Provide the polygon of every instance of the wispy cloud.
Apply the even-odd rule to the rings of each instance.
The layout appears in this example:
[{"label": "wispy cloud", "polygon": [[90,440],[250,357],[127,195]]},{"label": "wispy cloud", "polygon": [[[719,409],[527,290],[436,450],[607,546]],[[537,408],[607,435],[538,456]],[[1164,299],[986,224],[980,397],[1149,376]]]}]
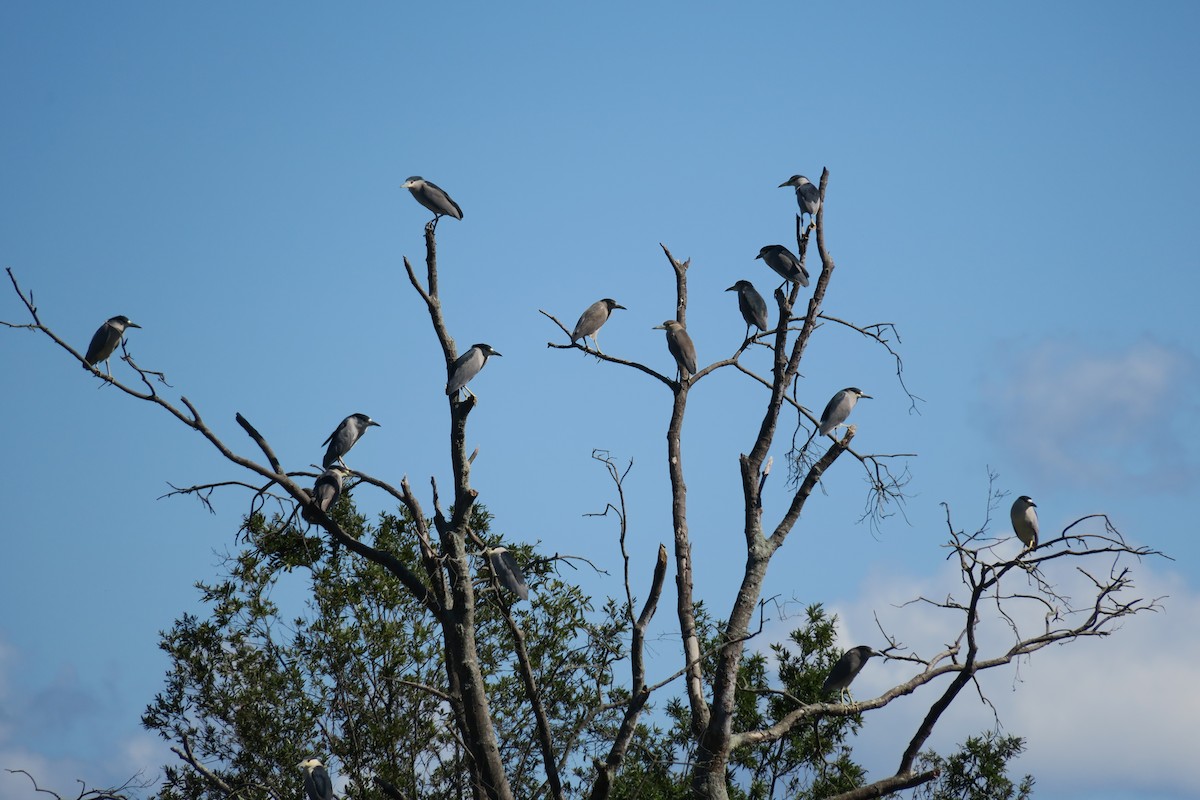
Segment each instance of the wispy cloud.
[{"label": "wispy cloud", "polygon": [[981,405],[989,434],[1023,461],[1038,480],[1096,487],[1178,492],[1189,491],[1200,470],[1200,455],[1197,451],[1196,394],[1200,387],[1200,364],[1194,354],[1150,340],[1142,340],[1118,351],[1098,351],[1092,344],[1048,340],[1028,349],[1009,351],[993,360],[996,369],[984,378]]},{"label": "wispy cloud", "polygon": [[[1018,775],[1033,773],[1043,794],[1065,798],[1188,798],[1200,796],[1200,773],[1195,768],[1194,721],[1200,714],[1200,640],[1186,634],[1200,613],[1200,592],[1177,574],[1153,571],[1146,562],[1137,567],[1136,597],[1165,597],[1163,612],[1135,616],[1112,635],[1047,648],[1018,663],[981,674],[979,684],[1008,733],[1025,737],[1028,750],[1010,769]],[[834,608],[854,634],[854,644],[886,645],[873,627],[877,615],[887,630],[923,656],[938,650],[958,632],[960,618],[926,605],[899,605],[918,594],[936,598],[956,582],[956,570],[948,564],[942,574],[925,579],[877,573],[864,580],[862,598]],[[901,747],[947,682],[943,679],[868,716],[855,752],[876,777],[894,768]],[[942,721],[929,746],[947,754],[966,737],[994,727],[994,715],[973,690],[961,696]],[[873,661],[855,683],[856,697],[873,697],[912,676],[913,664]],[[980,630],[990,652],[1011,645],[1011,632],[984,618]],[[1064,570],[1058,589],[1082,601],[1088,594],[1088,580],[1073,570]],[[1035,612],[1017,620],[1035,630],[1041,621]]]}]

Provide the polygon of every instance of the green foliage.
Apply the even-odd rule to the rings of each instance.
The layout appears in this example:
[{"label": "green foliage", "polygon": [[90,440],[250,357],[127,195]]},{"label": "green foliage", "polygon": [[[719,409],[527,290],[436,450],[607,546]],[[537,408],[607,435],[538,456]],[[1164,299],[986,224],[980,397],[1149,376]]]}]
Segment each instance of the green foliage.
[{"label": "green foliage", "polygon": [[[255,514],[244,522],[246,548],[226,558],[224,580],[198,586],[211,615],[207,621],[185,614],[162,638],[160,645],[173,662],[164,687],[143,715],[143,724],[182,750],[189,749],[221,781],[244,796],[295,797],[302,781],[296,763],[313,755],[325,761],[337,778],[349,781],[345,794],[364,799],[384,797],[371,779],[378,774],[412,798],[470,798],[464,752],[455,735],[440,628],[387,569],[327,546],[322,535]],[[623,622],[610,617],[600,627],[589,624],[590,601],[577,588],[558,581],[550,561],[533,561],[529,547],[505,543],[526,566],[532,601],[512,609],[524,632],[537,684],[544,693],[556,745],[569,754],[590,746],[614,712],[593,715],[613,683],[611,665],[622,653]],[[477,577],[479,655],[488,672],[490,706],[515,795],[530,797],[545,778],[528,700],[515,670],[514,644],[499,604],[512,601]],[[347,492],[332,512],[346,532],[413,565],[421,563],[414,524],[404,515],[383,514],[374,526],[357,514]],[[166,765],[161,800],[227,797],[216,782],[181,763]],[[489,545],[498,543],[485,510],[477,507],[471,526]],[[281,599],[299,595],[308,599],[290,604]],[[304,570],[311,579],[296,591]]]},{"label": "green foliage", "polygon": [[921,770],[937,769],[941,773],[936,780],[915,790],[913,797],[922,800],[1026,800],[1031,797],[1034,780],[1031,775],[1025,775],[1019,785],[1014,785],[1007,775],[1008,761],[1024,751],[1024,741],[1020,737],[1000,735],[994,732],[987,732],[977,737],[970,737],[960,750],[946,759],[933,751],[921,754]]},{"label": "green foliage", "polygon": [[[731,754],[729,773],[729,796],[741,800],[764,800],[777,797],[799,798],[822,797],[862,785],[866,773],[852,759],[848,738],[861,726],[861,716],[855,715],[796,725],[787,735],[773,742],[739,748]],[[835,645],[835,617],[828,616],[818,603],[807,608],[805,624],[791,633],[788,644],[771,644],[771,659],[760,653],[748,653],[740,668],[734,727],[740,731],[761,729],[777,723],[797,707],[826,700],[820,692],[824,679],[842,653]],[[664,708],[671,729],[640,728],[624,768],[614,783],[614,799],[671,800],[688,796],[693,741],[689,733],[691,718],[687,705],[674,698]],[[696,619],[707,657],[704,663],[705,670],[715,670],[720,628],[700,607]]]}]

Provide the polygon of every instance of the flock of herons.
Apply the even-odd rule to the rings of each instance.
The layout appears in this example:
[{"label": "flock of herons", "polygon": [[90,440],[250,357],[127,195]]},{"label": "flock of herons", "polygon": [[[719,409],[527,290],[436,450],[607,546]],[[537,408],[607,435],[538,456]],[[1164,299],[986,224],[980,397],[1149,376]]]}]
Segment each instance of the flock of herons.
[{"label": "flock of herons", "polygon": [[[312,493],[312,504],[327,513],[337,502],[349,471],[342,459],[370,427],[380,425],[365,414],[355,413],[345,418],[322,444],[328,446],[322,462],[323,473],[316,479]],[[85,354],[85,366],[98,373],[97,364],[103,361],[111,378],[109,361],[127,329],[142,327],[121,314],[108,319],[95,333]],[[472,395],[467,386],[493,356],[502,355],[486,343],[475,343],[456,360],[450,370],[445,394],[452,397],[462,390]],[[887,656],[864,644],[847,650],[836,663],[822,686],[822,693],[838,692],[840,700],[871,656]],[[442,215],[462,220],[462,208],[439,186],[416,175],[402,183],[419,203],[434,213],[433,226]],[[696,349],[682,322],[668,319],[654,328],[665,331],[669,351],[678,365],[680,381],[697,372]],[[843,425],[859,399],[872,397],[854,386],[839,390],[828,402],[812,435],[828,435]],[[498,547],[486,550],[490,566],[500,584],[523,600],[528,599],[528,586],[520,566],[506,548]],[[758,257],[786,281],[809,286],[809,275],[800,260],[786,246],[775,244],[761,247]],[[739,309],[747,325],[747,338],[753,327],[764,333],[769,325],[765,299],[748,280],[739,280],[725,291],[737,291]],[[570,335],[572,344],[590,336],[599,352],[597,334],[614,310],[626,308],[609,297],[591,304],[580,316]],[[1037,546],[1039,529],[1035,502],[1023,494],[1011,505],[1010,516],[1014,531],[1027,550]],[[308,759],[297,766],[304,771],[304,784],[309,800],[334,800],[331,778],[320,760]],[[803,175],[794,175],[779,186],[794,188],[802,222],[806,213],[813,225],[821,203],[820,190]],[[305,520],[314,524],[317,518],[307,506],[301,511]]]}]

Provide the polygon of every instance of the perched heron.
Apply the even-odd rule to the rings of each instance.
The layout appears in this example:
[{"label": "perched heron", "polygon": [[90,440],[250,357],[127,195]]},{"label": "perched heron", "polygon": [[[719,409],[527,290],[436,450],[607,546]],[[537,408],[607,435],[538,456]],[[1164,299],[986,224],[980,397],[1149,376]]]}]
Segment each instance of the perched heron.
[{"label": "perched heron", "polygon": [[322,444],[329,444],[322,462],[323,469],[329,470],[337,461],[344,463],[342,459],[371,426],[381,425],[362,413],[355,413],[345,418],[328,438]]},{"label": "perched heron", "polygon": [[605,323],[613,310],[618,309],[628,310],[611,298],[604,298],[592,304],[582,313],[571,334],[571,341],[573,345],[579,338],[585,338],[590,336],[595,344],[597,352],[601,352],[598,343],[597,332]]},{"label": "perched heron", "polygon": [[[313,503],[323,512],[328,512],[336,503],[342,491],[344,478],[349,475],[349,470],[336,464],[326,469],[317,479],[312,490]],[[316,519],[307,508],[302,509],[302,515],[306,521],[315,524]]]},{"label": "perched heron", "polygon": [[843,425],[860,398],[874,399],[855,387],[848,387],[836,393],[831,399],[823,411],[817,432],[823,435],[827,435],[838,427]]},{"label": "perched heron", "polygon": [[459,390],[465,389],[469,395],[475,396],[466,386],[482,369],[490,356],[503,356],[486,343],[475,343],[455,361],[451,369],[446,391],[447,396],[455,396]]},{"label": "perched heron", "polygon": [[296,766],[305,771],[304,785],[309,800],[333,800],[334,796],[331,781],[327,771],[321,761],[314,758],[301,762]]},{"label": "perched heron", "polygon": [[524,573],[512,553],[505,547],[488,548],[486,552],[490,568],[500,585],[515,594],[522,600],[527,600],[529,591]]},{"label": "perched heron", "polygon": [[794,187],[802,221],[805,213],[809,215],[811,224],[819,210],[821,201],[819,188],[802,175],[794,175],[778,187]]},{"label": "perched heron", "polygon": [[778,244],[763,246],[755,258],[764,260],[766,264],[786,281],[797,282],[804,287],[809,286],[809,274],[800,261],[787,247]]},{"label": "perched heron", "polygon": [[667,320],[661,325],[653,328],[665,331],[669,350],[676,361],[680,371],[681,380],[685,373],[693,376],[697,371],[697,359],[695,347],[683,323],[676,320]]},{"label": "perched heron", "polygon": [[111,378],[111,370],[108,360],[119,345],[126,328],[141,328],[141,326],[133,322],[125,316],[119,315],[107,320],[94,334],[88,347],[85,357],[85,368],[93,367],[100,361],[105,362],[106,369]]},{"label": "perched heron", "polygon": [[825,680],[822,687],[822,695],[834,690],[839,693],[839,701],[843,700],[850,685],[871,657],[884,655],[865,645],[855,647],[845,652],[836,663]]},{"label": "perched heron", "polygon": [[411,176],[400,186],[409,190],[417,201],[435,214],[434,223],[442,216],[446,215],[461,220],[463,216],[463,212],[457,203],[443,190],[435,184],[418,176]]},{"label": "perched heron", "polygon": [[746,280],[739,280],[733,285],[724,291],[737,291],[739,309],[747,325],[746,338],[750,338],[751,326],[756,327],[761,331],[766,331],[768,324],[768,312],[765,300],[750,282]]},{"label": "perched heron", "polygon": [[1038,546],[1039,526],[1036,510],[1037,506],[1029,496],[1022,495],[1015,500],[1010,511],[1010,516],[1014,531],[1021,542],[1025,545],[1025,549],[1031,549]]}]

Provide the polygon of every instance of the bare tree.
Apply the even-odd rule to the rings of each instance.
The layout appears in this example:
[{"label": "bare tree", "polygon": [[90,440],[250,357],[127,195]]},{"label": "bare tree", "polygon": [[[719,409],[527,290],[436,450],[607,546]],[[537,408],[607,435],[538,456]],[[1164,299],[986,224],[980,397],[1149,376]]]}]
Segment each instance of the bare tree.
[{"label": "bare tree", "polygon": [[[984,530],[967,536],[950,526],[950,546],[960,565],[966,597],[917,601],[961,616],[961,632],[943,651],[928,656],[910,652],[893,637],[886,655],[913,663],[915,675],[879,696],[859,703],[802,702],[773,725],[753,730],[735,729],[737,683],[763,603],[763,587],[773,558],[792,533],[821,479],[847,455],[869,484],[866,516],[877,522],[904,500],[905,470],[891,467],[902,454],[865,453],[853,448],[854,425],[819,455],[800,440],[819,419],[800,402],[800,365],[818,330],[828,323],[854,330],[895,358],[897,380],[904,386],[891,323],[857,324],[824,314],[823,305],[837,268],[824,240],[828,170],[820,177],[820,210],[807,228],[797,216],[796,238],[801,264],[814,241],[820,270],[807,304],[798,309],[801,286],[784,282],[773,294],[779,321],[775,329],[750,336],[727,358],[676,377],[588,346],[587,341],[548,345],[558,349],[579,349],[612,366],[633,369],[672,394],[666,429],[666,455],[673,526],[671,549],[660,547],[645,600],[637,611],[624,538],[623,472],[602,456],[618,491],[617,515],[625,564],[623,612],[630,631],[629,685],[603,709],[620,715],[605,756],[593,760],[592,800],[608,798],[641,716],[653,694],[680,677],[688,706],[694,761],[689,765],[692,796],[711,800],[729,797],[727,770],[735,749],[778,741],[799,725],[875,710],[948,674],[951,684],[932,697],[927,714],[903,747],[895,773],[842,796],[875,797],[929,781],[934,773],[916,771],[916,757],[945,710],[980,671],[1001,666],[1053,643],[1108,634],[1120,618],[1156,608],[1156,600],[1126,599],[1131,582],[1126,559],[1157,553],[1128,545],[1105,517],[1086,517],[1014,561],[997,558]],[[243,454],[217,436],[186,396],[176,404],[162,397],[165,375],[140,367],[123,347],[121,357],[133,370],[137,380],[130,384],[87,368],[132,398],[157,405],[253,477],[243,481],[175,489],[205,499],[219,485],[238,485],[252,489],[252,512],[273,501],[291,519],[303,507],[336,545],[391,572],[437,625],[444,652],[445,684],[431,689],[444,699],[470,770],[470,793],[477,800],[511,800],[511,780],[489,703],[486,667],[480,657],[477,611],[481,601],[469,560],[485,546],[470,524],[479,493],[470,480],[473,457],[466,449],[467,425],[477,399],[449,396],[451,485],[448,510],[443,508],[436,480],[431,480],[430,517],[405,477],[397,487],[373,476],[353,472],[355,479],[386,494],[403,506],[414,525],[420,557],[407,560],[354,538],[315,503],[303,485],[314,473],[286,470],[265,438],[240,414],[235,418],[259,453]],[[716,371],[732,369],[762,389],[761,424],[739,459],[746,561],[737,596],[724,615],[715,651],[706,649],[698,623],[688,519],[684,423],[689,395]],[[551,707],[538,684],[518,620],[505,608],[505,622],[517,647],[518,673],[534,720],[545,794],[555,800],[569,795],[561,776],[578,741],[578,731],[556,739]],[[675,610],[681,646],[677,672],[656,683],[648,681],[644,650],[646,629],[655,612],[671,556],[676,570]],[[435,226],[425,226],[425,274],[403,259],[410,284],[425,305],[449,372],[459,353],[445,321],[439,287]],[[791,437],[787,507],[777,519],[764,520],[762,496],[771,472],[770,449],[782,437]],[[1095,589],[1087,602],[1071,602],[1045,574],[1064,559],[1078,565]],[[24,293],[10,268],[9,276],[32,321],[3,325],[39,331],[80,362],[85,359],[43,323],[31,294]],[[662,246],[676,283],[676,320],[687,323],[689,261],[680,261]],[[985,611],[1004,620],[1012,634],[1007,641],[980,641],[978,623]],[[757,374],[741,360],[750,347],[765,347],[772,355],[770,374]],[[1045,623],[1030,631],[1017,609],[1028,605],[1042,609]],[[178,756],[194,770],[206,769],[184,742]],[[543,310],[568,336],[571,331]]]}]

